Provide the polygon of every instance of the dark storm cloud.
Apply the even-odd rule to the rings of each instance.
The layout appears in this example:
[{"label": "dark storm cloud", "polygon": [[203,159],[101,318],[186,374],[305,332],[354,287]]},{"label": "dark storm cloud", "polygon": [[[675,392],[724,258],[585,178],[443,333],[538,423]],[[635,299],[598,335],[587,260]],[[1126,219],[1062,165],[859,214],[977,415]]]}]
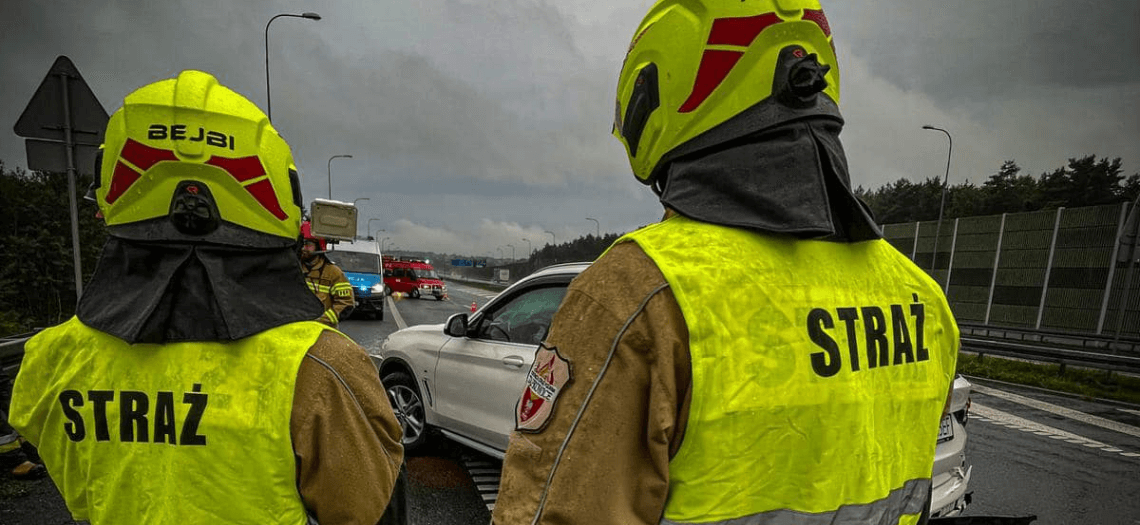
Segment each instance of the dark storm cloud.
[{"label": "dark storm cloud", "polygon": [[951,102],[974,101],[980,106],[1006,98],[1015,98],[1040,86],[1082,89],[1129,85],[1140,81],[1140,3],[1133,0],[934,1],[923,0],[911,2],[835,2],[828,12],[837,19],[837,38],[869,62],[871,68],[898,86],[928,93],[937,100]]},{"label": "dark storm cloud", "polygon": [[[651,2],[595,0],[426,0],[418,2],[316,1],[307,2],[4,0],[0,28],[0,130],[9,129],[57,55],[69,55],[110,113],[135,88],[191,68],[209,71],[227,85],[265,107],[264,23],[279,12],[318,11],[322,21],[283,18],[273,23],[270,36],[274,123],[291,145],[302,171],[305,199],[328,196],[347,201],[361,198],[362,216],[405,246],[430,238],[438,251],[451,241],[490,251],[524,237],[536,242],[551,230],[562,240],[594,230],[586,216],[600,218],[603,231],[625,231],[658,219],[661,210],[653,194],[633,180],[622,146],[610,136],[616,77],[630,38]],[[948,128],[955,136],[950,182],[981,181],[1011,157],[1033,174],[1063,165],[1067,158],[1089,154],[1123,157],[1127,174],[1135,171],[1140,154],[1140,53],[1140,2],[1019,1],[845,0],[824,3],[836,36],[843,81],[842,111],[848,122],[843,134],[854,183],[871,189],[904,176],[912,180],[943,176],[947,143],[942,135],[919,130],[927,122]],[[0,158],[10,165],[24,165],[23,141],[5,130],[0,133]],[[329,156],[350,153],[353,159],[337,159],[329,170]]]}]

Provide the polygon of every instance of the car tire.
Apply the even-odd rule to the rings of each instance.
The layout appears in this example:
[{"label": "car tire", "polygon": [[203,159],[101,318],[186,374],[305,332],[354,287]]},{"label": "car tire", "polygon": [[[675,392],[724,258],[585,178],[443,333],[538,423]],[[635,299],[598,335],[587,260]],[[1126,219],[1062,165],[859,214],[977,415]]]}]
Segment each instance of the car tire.
[{"label": "car tire", "polygon": [[437,301],[441,301],[443,300],[443,296],[441,295],[435,295],[435,297]]},{"label": "car tire", "polygon": [[402,442],[406,453],[411,453],[425,446],[428,440],[429,427],[426,422],[425,408],[422,395],[413,378],[402,370],[386,374],[381,380],[387,394],[391,406],[403,430]]},{"label": "car tire", "polygon": [[384,312],[383,308],[381,308],[377,311],[376,315],[376,319],[380,321],[384,321]]},{"label": "car tire", "polygon": [[409,293],[409,296],[413,299],[417,299],[420,297],[420,293],[417,288],[413,288]]}]

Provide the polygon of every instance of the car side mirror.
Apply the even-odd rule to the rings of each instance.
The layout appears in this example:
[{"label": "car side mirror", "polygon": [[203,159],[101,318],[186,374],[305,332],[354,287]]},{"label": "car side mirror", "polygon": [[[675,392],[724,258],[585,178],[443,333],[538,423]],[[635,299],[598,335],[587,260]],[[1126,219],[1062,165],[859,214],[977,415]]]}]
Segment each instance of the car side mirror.
[{"label": "car side mirror", "polygon": [[468,313],[458,313],[449,317],[444,330],[445,334],[452,337],[466,337],[468,328]]}]

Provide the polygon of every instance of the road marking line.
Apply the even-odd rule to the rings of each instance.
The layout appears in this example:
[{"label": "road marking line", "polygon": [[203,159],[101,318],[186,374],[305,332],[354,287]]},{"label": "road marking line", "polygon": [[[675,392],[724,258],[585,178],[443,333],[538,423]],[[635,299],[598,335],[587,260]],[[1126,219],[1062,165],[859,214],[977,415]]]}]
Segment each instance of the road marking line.
[{"label": "road marking line", "polygon": [[1116,409],[1118,410],[1140,416],[1140,411],[1136,410],[1127,409],[1121,408]]},{"label": "road marking line", "polygon": [[[1049,438],[1110,452],[1118,449],[1110,445],[1059,429],[1016,416],[975,402],[971,407],[971,413],[977,413],[983,417],[978,420],[988,421],[1002,426],[1036,434],[1040,432],[1050,433]],[[1118,454],[1129,457],[1140,457],[1140,454],[1122,451]]]},{"label": "road marking line", "polygon": [[973,391],[1052,413],[1092,425],[1126,434],[1140,438],[1140,428],[1123,423],[1060,406],[981,385],[973,384]]},{"label": "road marking line", "polygon": [[386,299],[388,307],[397,325],[398,329],[403,329],[407,327],[407,325],[395,305],[395,304],[390,295]]}]

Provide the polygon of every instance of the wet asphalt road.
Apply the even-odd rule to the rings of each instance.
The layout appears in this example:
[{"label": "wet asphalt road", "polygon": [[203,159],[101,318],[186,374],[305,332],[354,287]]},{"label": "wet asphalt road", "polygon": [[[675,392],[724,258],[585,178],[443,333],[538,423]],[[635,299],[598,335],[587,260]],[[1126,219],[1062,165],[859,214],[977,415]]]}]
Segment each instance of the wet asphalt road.
[{"label": "wet asphalt road", "polygon": [[[1053,395],[1009,385],[993,384],[974,379],[976,385],[968,431],[967,458],[974,468],[970,485],[974,500],[964,515],[1038,515],[1035,525],[1094,524],[1115,525],[1140,524],[1140,407],[1095,402]],[[987,385],[997,391],[987,393]]]},{"label": "wet asphalt road", "polygon": [[[968,430],[967,458],[973,469],[970,487],[974,500],[965,515],[1038,515],[1037,525],[1068,524],[1140,525],[1140,408],[1058,396],[1009,385],[997,385],[977,380]],[[420,455],[408,458],[409,484],[409,516],[413,524],[452,525],[487,524],[490,516],[484,497],[493,502],[493,477],[479,472],[497,469],[498,461],[442,439]],[[0,524],[73,524],[51,480],[17,481],[8,478],[6,469],[0,473]],[[473,299],[482,307],[490,293],[450,283],[451,300],[405,299],[394,304],[406,324],[442,323],[450,314],[469,311]],[[340,328],[366,348],[378,346],[397,326],[390,310],[383,321],[347,320]],[[492,465],[492,469],[472,470],[471,464]]]}]

